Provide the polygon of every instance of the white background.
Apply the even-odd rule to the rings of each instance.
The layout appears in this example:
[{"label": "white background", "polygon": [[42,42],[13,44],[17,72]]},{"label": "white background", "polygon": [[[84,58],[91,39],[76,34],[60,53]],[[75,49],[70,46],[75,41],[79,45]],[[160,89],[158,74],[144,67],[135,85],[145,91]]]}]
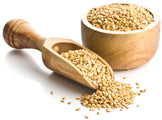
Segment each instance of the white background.
[{"label": "white background", "polygon": [[[64,119],[69,120],[83,120],[86,114],[90,120],[131,120],[136,120],[151,119],[162,120],[162,71],[162,46],[160,41],[159,47],[157,52],[153,59],[146,64],[138,68],[128,71],[115,71],[116,80],[119,80],[129,82],[135,87],[135,82],[139,82],[141,89],[147,89],[147,92],[136,98],[133,105],[127,110],[121,111],[118,109],[114,110],[110,113],[107,113],[103,108],[100,112],[100,116],[95,113],[97,112],[89,111],[86,107],[81,106],[80,101],[75,100],[76,97],[80,97],[84,93],[92,92],[93,91],[57,74],[47,69],[44,65],[42,61],[40,52],[32,49],[16,50],[8,46],[4,41],[2,35],[3,27],[6,22],[11,19],[18,18],[24,19],[32,24],[33,27],[42,35],[46,37],[56,37],[69,38],[81,44],[82,44],[81,40],[80,19],[82,14],[89,8],[98,5],[111,2],[112,1],[96,0],[25,0],[1,0],[0,3],[0,120],[60,120]],[[162,17],[162,9],[160,1],[156,0],[127,0],[126,2],[136,3],[142,5],[149,7],[155,11]],[[59,102],[63,96],[68,96],[64,103]],[[68,100],[72,102],[72,105],[67,105]],[[127,76],[127,80],[122,80],[123,76]],[[50,95],[50,90],[54,91],[54,95]],[[80,111],[75,111],[77,107],[81,107]],[[136,104],[141,104],[141,107],[137,108]],[[113,0],[113,2],[123,2],[119,1]]]}]

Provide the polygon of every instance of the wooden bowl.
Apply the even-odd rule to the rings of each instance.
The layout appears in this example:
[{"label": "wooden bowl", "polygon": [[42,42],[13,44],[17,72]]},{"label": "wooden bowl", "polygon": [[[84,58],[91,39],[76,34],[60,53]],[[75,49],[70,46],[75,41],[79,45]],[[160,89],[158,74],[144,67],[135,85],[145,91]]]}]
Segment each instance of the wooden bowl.
[{"label": "wooden bowl", "polygon": [[156,52],[158,46],[160,34],[160,19],[158,15],[153,11],[145,7],[145,8],[151,12],[154,18],[154,22],[153,22],[144,29],[143,30],[125,31],[127,32],[119,31],[113,31],[103,30],[96,27],[90,24],[87,20],[87,15],[89,11],[89,10],[82,16],[81,21],[81,25],[82,41],[84,46],[90,49],[98,54],[106,60],[111,66],[114,70],[122,70],[131,69],[142,65],[149,61],[154,55]]}]

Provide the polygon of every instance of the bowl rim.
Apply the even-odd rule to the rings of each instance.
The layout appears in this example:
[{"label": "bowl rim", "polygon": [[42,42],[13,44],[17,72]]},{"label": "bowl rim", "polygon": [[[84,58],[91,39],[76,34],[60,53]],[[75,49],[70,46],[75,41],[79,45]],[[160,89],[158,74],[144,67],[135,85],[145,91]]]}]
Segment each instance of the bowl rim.
[{"label": "bowl rim", "polygon": [[[95,8],[93,7],[89,8],[81,17],[81,21],[84,25],[93,30],[96,31],[103,33],[110,34],[133,34],[146,31],[152,28],[157,24],[160,22],[160,18],[158,14],[156,12],[149,8],[142,5],[140,5],[132,3],[107,3],[109,4],[104,4],[104,5],[119,4],[132,4],[142,7],[146,9],[152,14],[154,19],[153,19],[154,21],[143,29],[138,30],[124,31],[116,31],[104,30],[96,27],[89,23],[87,19],[87,15],[92,8]],[[103,5],[101,5],[96,6],[99,7]]]}]

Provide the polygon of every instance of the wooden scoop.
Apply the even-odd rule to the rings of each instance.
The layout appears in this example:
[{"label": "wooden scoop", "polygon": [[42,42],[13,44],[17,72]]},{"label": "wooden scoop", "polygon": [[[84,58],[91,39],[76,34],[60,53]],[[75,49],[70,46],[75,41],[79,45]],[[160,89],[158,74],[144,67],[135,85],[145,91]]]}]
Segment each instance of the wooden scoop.
[{"label": "wooden scoop", "polygon": [[[42,55],[43,61],[47,68],[48,68],[55,72],[73,80],[86,86],[93,89],[97,89],[94,85],[83,76],[81,71],[75,66],[70,62],[64,58],[60,55],[62,52],[66,52],[69,50],[85,49],[90,52],[94,54],[96,54],[95,53],[88,49],[69,39],[57,38],[52,37],[48,38],[43,37],[36,32],[31,26],[29,23],[21,19],[14,19],[6,23],[6,24],[3,31],[3,36],[7,44],[14,48],[20,49],[25,48],[33,48],[38,50],[42,52]],[[114,74],[112,69],[110,66],[104,59],[97,55],[100,61],[101,61],[106,65],[107,65],[110,70],[112,79],[114,78]]]}]

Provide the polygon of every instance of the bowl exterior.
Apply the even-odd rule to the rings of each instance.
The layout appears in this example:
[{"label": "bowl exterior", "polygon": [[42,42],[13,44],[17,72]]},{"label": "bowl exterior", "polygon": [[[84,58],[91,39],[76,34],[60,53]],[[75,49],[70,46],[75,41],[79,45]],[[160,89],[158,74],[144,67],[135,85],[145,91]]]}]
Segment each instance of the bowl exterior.
[{"label": "bowl exterior", "polygon": [[113,32],[107,33],[109,32],[101,32],[93,29],[85,25],[83,21],[81,21],[81,26],[82,42],[84,46],[90,49],[98,54],[102,57],[110,64],[112,68],[116,70],[120,70],[131,69],[142,65],[149,61],[154,55],[156,52],[158,46],[160,34],[160,19],[154,26],[149,29],[138,31],[140,32],[127,32],[120,34]]}]

